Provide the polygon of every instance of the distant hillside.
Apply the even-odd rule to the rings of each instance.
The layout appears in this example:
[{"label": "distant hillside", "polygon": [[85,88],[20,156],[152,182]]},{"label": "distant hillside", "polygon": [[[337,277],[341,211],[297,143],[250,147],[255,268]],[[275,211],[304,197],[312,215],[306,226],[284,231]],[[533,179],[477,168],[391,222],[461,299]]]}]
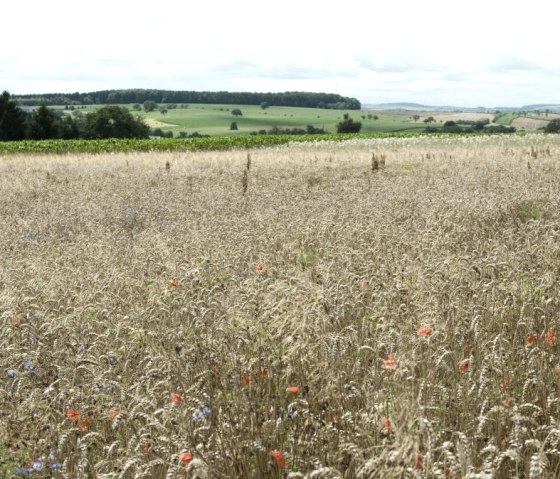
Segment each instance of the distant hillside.
[{"label": "distant hillside", "polygon": [[467,107],[447,106],[437,106],[403,102],[401,103],[363,104],[362,106],[363,109],[379,111],[383,111],[404,112],[408,111],[413,112],[422,111],[445,112],[488,112],[490,109],[483,107],[471,108]]},{"label": "distant hillside", "polygon": [[215,104],[258,105],[300,107],[346,110],[358,110],[362,107],[358,99],[330,93],[298,92],[294,91],[277,93],[239,92],[182,91],[145,89],[126,89],[122,90],[108,90],[85,93],[73,93],[69,94],[53,93],[41,94],[11,95],[21,106],[54,105],[71,105],[122,104],[141,104],[147,101],[169,104]]},{"label": "distant hillside", "polygon": [[560,105],[558,104],[535,104],[531,105],[526,105],[521,107],[521,110],[528,111],[537,111],[544,112],[548,111],[554,113],[560,113]]},{"label": "distant hillside", "polygon": [[501,106],[491,107],[486,107],[482,106],[474,108],[470,107],[446,106],[439,106],[418,104],[416,103],[398,102],[396,103],[366,104],[362,105],[362,109],[375,111],[412,112],[422,111],[439,112],[464,112],[475,113],[494,112],[498,111],[503,112],[541,112],[560,113],[560,104],[535,104],[516,107],[505,107]]}]

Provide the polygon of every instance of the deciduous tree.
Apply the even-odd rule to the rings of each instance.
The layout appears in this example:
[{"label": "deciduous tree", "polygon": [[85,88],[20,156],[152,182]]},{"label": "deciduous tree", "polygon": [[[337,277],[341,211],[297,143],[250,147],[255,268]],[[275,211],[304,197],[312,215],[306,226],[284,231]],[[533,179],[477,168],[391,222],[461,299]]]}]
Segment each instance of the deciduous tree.
[{"label": "deciduous tree", "polygon": [[116,106],[107,106],[87,115],[85,123],[85,136],[88,138],[147,138],[149,129],[141,118],[134,118],[127,108]]},{"label": "deciduous tree", "polygon": [[361,130],[362,124],[361,122],[356,122],[351,118],[350,118],[348,113],[344,113],[343,121],[337,124],[337,133],[357,133]]}]

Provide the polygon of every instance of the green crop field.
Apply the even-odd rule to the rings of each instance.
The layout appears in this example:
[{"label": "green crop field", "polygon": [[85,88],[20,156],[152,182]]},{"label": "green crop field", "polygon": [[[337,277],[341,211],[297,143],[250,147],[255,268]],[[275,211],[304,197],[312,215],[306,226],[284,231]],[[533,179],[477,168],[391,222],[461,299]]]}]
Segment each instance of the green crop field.
[{"label": "green crop field", "polygon": [[513,120],[519,116],[515,113],[501,113],[496,115],[494,119],[494,123],[500,124],[506,126],[510,126]]},{"label": "green crop field", "polygon": [[[189,104],[187,108],[168,109],[167,113],[163,114],[158,110],[147,113],[143,111],[137,113],[144,118],[152,129],[159,128],[164,132],[172,131],[174,136],[179,136],[179,132],[185,132],[189,135],[195,132],[202,134],[214,136],[231,135],[245,135],[262,130],[269,130],[275,127],[282,129],[300,128],[304,129],[309,125],[319,128],[324,128],[327,132],[336,133],[336,126],[343,118],[344,113],[348,113],[353,120],[362,122],[362,133],[388,132],[399,131],[422,131],[426,126],[423,122],[417,123],[412,121],[409,114],[395,113],[383,113],[363,111],[330,110],[324,109],[272,106],[264,110],[259,106],[252,105]],[[78,110],[86,113],[102,106],[100,105]],[[242,112],[242,116],[234,116],[231,111],[238,108]],[[230,130],[230,126],[233,121],[237,122],[238,130]],[[127,105],[128,109],[133,110],[131,105]]]}]

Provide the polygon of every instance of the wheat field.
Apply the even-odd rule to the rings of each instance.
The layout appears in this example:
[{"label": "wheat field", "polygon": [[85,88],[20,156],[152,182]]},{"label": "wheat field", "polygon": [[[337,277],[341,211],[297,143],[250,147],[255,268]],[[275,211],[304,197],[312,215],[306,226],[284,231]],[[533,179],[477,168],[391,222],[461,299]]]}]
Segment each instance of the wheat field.
[{"label": "wheat field", "polygon": [[560,139],[554,136],[530,135],[522,137],[422,138],[351,141],[238,152],[121,154],[0,157],[0,477],[102,478],[560,478]]}]

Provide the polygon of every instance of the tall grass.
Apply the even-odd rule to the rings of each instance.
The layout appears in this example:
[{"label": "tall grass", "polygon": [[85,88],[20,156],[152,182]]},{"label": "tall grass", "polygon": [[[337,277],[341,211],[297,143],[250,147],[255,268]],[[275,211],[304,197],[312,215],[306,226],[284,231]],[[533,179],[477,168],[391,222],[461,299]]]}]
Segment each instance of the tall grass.
[{"label": "tall grass", "polygon": [[[0,160],[0,476],[95,478],[227,478],[365,478],[558,477],[560,473],[560,343],[560,192],[560,143],[553,137],[405,139],[286,147],[245,152],[163,153],[6,157]],[[240,172],[250,172],[250,187],[240,185]],[[384,160],[385,168],[372,168],[373,155]],[[550,151],[549,155],[530,156],[535,149]]]}]

